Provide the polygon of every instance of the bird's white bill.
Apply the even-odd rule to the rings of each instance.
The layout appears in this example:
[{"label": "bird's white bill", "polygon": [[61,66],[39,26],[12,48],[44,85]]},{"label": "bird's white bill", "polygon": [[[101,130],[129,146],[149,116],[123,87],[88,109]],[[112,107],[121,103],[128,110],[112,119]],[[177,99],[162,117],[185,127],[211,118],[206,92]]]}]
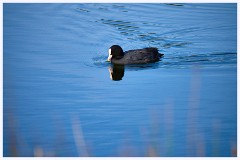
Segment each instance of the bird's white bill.
[{"label": "bird's white bill", "polygon": [[111,61],[112,57],[111,53],[111,49],[108,50],[109,55],[107,61]]}]

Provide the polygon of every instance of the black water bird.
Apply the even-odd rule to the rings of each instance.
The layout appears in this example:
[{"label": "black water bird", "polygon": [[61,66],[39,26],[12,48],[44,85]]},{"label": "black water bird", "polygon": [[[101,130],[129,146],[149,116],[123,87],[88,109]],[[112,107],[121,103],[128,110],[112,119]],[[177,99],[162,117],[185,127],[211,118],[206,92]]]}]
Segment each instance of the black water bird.
[{"label": "black water bird", "polygon": [[131,50],[124,52],[123,53],[123,49],[118,45],[114,45],[110,47],[108,53],[109,51],[108,61],[114,64],[126,65],[127,64],[142,64],[151,63],[159,61],[161,57],[163,57],[164,54],[159,53],[157,48],[153,47],[151,47],[140,49]]}]

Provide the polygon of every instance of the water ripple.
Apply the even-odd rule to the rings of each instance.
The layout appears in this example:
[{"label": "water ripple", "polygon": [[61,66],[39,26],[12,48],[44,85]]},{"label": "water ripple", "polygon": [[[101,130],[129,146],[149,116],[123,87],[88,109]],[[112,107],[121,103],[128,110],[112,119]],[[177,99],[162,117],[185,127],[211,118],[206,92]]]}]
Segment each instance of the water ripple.
[{"label": "water ripple", "polygon": [[[127,65],[126,66],[128,70],[139,70],[144,69],[165,68],[170,68],[178,66],[177,68],[184,68],[188,67],[192,65],[200,65],[203,67],[215,66],[216,65],[220,66],[224,66],[228,64],[236,65],[237,56],[237,52],[215,52],[215,53],[195,54],[191,54],[187,56],[185,55],[167,55],[160,61],[156,63],[145,64]],[[87,65],[92,67],[95,66],[102,68],[104,68],[110,65],[110,63],[106,62],[107,56],[101,55],[94,57],[91,59],[93,60],[92,65]]]},{"label": "water ripple", "polygon": [[[142,14],[143,8],[141,4],[124,5],[120,4],[109,4],[105,5],[99,4],[95,4],[95,9],[97,8],[97,10],[93,10],[94,8],[85,8],[80,5],[79,10],[83,12],[90,11],[101,15],[97,17],[95,23],[107,26],[106,29],[114,29],[119,32],[112,37],[115,37],[114,43],[118,42],[125,49],[130,49],[152,46],[159,48],[165,55],[159,67],[164,67],[165,65],[172,66],[178,65],[182,66],[194,64],[198,63],[203,65],[207,64],[208,65],[212,63],[213,65],[236,64],[236,52],[219,52],[223,50],[226,51],[232,47],[217,47],[220,46],[228,46],[227,44],[221,45],[221,42],[217,45],[216,39],[221,38],[217,36],[224,31],[231,30],[237,26],[234,24],[217,24],[211,17],[216,13],[212,12],[208,14],[204,13],[199,9],[199,5],[194,5],[196,18],[194,18],[188,13],[180,14],[181,11],[187,8],[191,9],[194,7],[190,4],[165,3],[167,4],[151,5],[153,4],[144,5],[144,10],[148,12],[143,16]],[[93,58],[93,64],[99,66],[97,67],[105,66],[105,62],[106,56],[100,57],[102,56]],[[201,5],[206,10],[210,10],[212,6],[208,5]],[[216,36],[214,39],[207,35],[212,32],[214,32]],[[164,14],[167,9],[171,9],[171,13],[167,16]],[[151,12],[157,8],[160,10],[158,14]],[[110,16],[108,12],[113,12],[116,16]],[[139,13],[139,18],[137,21],[135,18]],[[121,13],[124,11],[129,13]],[[230,50],[234,51],[234,47]],[[187,22],[191,21],[191,23]]]}]

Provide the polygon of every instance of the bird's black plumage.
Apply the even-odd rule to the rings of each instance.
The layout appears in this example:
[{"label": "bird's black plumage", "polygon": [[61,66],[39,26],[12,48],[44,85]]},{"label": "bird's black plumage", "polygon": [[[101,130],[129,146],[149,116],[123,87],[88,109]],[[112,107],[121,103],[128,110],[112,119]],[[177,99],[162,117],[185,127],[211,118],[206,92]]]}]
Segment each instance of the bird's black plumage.
[{"label": "bird's black plumage", "polygon": [[130,64],[142,64],[155,62],[159,61],[163,54],[159,53],[157,48],[153,47],[151,47],[140,49],[131,50],[124,52],[123,52],[122,48],[118,45],[114,45],[109,48],[109,56],[108,60],[112,62],[110,63],[117,64],[123,64],[121,65]]}]

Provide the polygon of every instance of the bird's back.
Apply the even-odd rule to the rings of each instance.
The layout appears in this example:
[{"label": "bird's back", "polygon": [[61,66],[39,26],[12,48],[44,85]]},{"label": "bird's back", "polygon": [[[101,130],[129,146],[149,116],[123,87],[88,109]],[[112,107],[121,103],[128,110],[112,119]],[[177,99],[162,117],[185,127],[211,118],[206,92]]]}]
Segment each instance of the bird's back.
[{"label": "bird's back", "polygon": [[154,62],[158,61],[159,59],[159,58],[163,55],[158,53],[158,49],[156,48],[151,47],[149,48],[139,49],[126,51],[124,57],[123,56],[124,62],[126,62],[128,64],[138,64]]}]

